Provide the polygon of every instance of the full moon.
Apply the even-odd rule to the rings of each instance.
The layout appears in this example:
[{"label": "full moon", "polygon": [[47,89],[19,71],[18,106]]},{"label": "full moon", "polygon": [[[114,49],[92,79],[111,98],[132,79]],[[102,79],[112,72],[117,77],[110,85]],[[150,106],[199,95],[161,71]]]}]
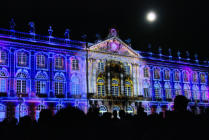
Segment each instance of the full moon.
[{"label": "full moon", "polygon": [[153,12],[149,12],[146,17],[149,22],[154,22],[156,19],[156,14]]}]

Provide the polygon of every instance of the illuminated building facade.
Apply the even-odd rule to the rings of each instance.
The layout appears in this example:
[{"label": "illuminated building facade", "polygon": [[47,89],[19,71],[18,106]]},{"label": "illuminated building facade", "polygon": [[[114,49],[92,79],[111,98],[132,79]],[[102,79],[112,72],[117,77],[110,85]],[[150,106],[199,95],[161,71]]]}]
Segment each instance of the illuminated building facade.
[{"label": "illuminated building facade", "polygon": [[33,26],[31,25],[30,33],[17,32],[12,28],[9,30],[1,29],[0,40],[0,120],[3,120],[6,116],[10,117],[13,116],[17,118],[28,115],[38,120],[40,111],[45,108],[51,109],[55,113],[60,109],[69,105],[76,106],[86,112],[90,106],[95,106],[100,107],[100,112],[103,113],[109,111],[118,110],[122,109],[129,113],[136,113],[137,106],[140,102],[148,114],[152,111],[160,112],[166,110],[172,110],[173,106],[173,100],[176,95],[185,95],[190,101],[190,106],[204,107],[208,106],[208,67],[208,62],[202,63],[196,59],[194,63],[188,59],[181,58],[179,51],[177,58],[172,57],[170,50],[168,56],[163,55],[159,49],[160,54],[154,54],[150,52],[144,52],[133,50],[128,43],[125,43],[119,38],[115,29],[111,29],[109,34],[106,40],[93,43],[69,40],[69,31],[66,30],[64,39],[52,37],[53,30],[50,26],[49,31],[49,36],[42,36],[36,35]]}]

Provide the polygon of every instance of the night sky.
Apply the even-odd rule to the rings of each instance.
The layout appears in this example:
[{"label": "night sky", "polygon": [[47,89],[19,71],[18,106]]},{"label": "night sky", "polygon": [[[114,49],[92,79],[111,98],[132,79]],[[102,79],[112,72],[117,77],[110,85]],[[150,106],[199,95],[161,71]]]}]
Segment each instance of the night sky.
[{"label": "night sky", "polygon": [[[114,27],[119,31],[119,35],[122,40],[129,38],[132,40],[132,47],[135,49],[145,51],[149,42],[152,44],[153,52],[157,52],[159,45],[163,48],[164,54],[168,54],[167,51],[171,47],[176,56],[177,49],[178,50],[182,51],[182,57],[187,49],[191,54],[191,58],[193,58],[195,52],[198,53],[201,60],[208,60],[209,50],[209,14],[206,2],[192,1],[187,1],[183,0],[179,1],[173,0],[138,0],[134,1],[130,0],[124,1],[119,1],[107,0],[103,1],[97,0],[98,1],[90,0],[78,0],[74,1],[68,0],[65,1],[61,0],[56,0],[56,2],[50,0],[34,1],[12,1],[10,0],[6,3],[1,3],[1,9],[0,7],[1,17],[0,28],[9,28],[9,22],[11,18],[14,18],[17,30],[27,32],[29,31],[28,22],[34,20],[36,28],[36,33],[44,35],[48,35],[48,28],[51,24],[54,30],[53,35],[59,37],[63,37],[65,29],[68,28],[71,30],[71,39],[77,40],[81,40],[81,35],[87,34],[87,41],[94,42],[96,38],[94,34],[99,33],[104,38],[106,37],[110,28]],[[146,21],[145,17],[146,13],[151,10],[156,12],[158,17],[156,22],[151,24]]]}]

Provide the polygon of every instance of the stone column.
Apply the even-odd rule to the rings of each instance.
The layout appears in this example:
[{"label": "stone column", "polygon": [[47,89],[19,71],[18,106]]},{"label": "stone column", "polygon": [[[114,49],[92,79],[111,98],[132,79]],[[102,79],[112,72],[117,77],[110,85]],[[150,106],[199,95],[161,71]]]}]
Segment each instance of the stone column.
[{"label": "stone column", "polygon": [[31,76],[30,88],[31,86],[30,90],[31,89],[29,96],[30,97],[34,97],[36,95],[35,80],[35,74],[36,76],[35,70],[36,64],[35,63],[35,59],[36,59],[34,55],[34,54],[33,50],[31,53],[31,57],[30,61],[32,62],[30,62],[31,66],[30,64],[31,71],[30,78]]},{"label": "stone column", "polygon": [[124,95],[124,86],[123,73],[120,74],[121,82],[121,95]]},{"label": "stone column", "polygon": [[88,82],[89,86],[88,84],[89,88],[88,86],[89,90],[89,93],[92,93],[92,87],[91,89],[92,85],[92,78],[91,80],[92,76],[92,68],[93,70],[92,58],[89,58],[88,63]]},{"label": "stone column", "polygon": [[54,65],[53,60],[54,60],[53,55],[51,52],[49,55],[49,59],[48,57],[49,61],[49,64],[48,62],[49,68],[49,95],[50,97],[54,97],[53,88],[53,83],[54,85],[53,80],[54,74],[53,70],[54,66],[53,68]]},{"label": "stone column", "polygon": [[111,94],[111,83],[110,70],[110,65],[111,64],[107,63],[108,71],[107,69],[108,82],[108,94]]},{"label": "stone column", "polygon": [[8,86],[9,92],[8,96],[14,96],[15,91],[14,90],[15,88],[14,87],[15,83],[14,85],[15,79],[15,52],[13,51],[15,51],[12,47],[10,50],[10,56],[9,54],[10,59],[9,60],[11,61],[8,61],[10,68],[10,75],[9,82]]},{"label": "stone column", "polygon": [[97,67],[96,68],[97,64],[95,59],[93,59],[93,65],[92,72],[93,70],[92,75],[92,87],[91,88],[93,89],[93,93],[96,94],[96,77],[97,79],[96,75]]},{"label": "stone column", "polygon": [[67,92],[66,96],[67,94],[66,98],[70,98],[70,66],[71,64],[70,57],[68,54],[66,58],[67,59],[66,62],[67,62],[66,65],[66,73],[67,71],[66,78],[66,88],[67,86],[66,91]]}]

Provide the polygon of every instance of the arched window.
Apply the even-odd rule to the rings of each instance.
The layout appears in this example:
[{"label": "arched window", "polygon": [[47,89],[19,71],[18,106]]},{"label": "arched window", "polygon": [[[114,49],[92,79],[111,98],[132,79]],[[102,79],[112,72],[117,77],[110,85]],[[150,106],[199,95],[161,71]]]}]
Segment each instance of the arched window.
[{"label": "arched window", "polygon": [[64,58],[61,56],[56,56],[55,59],[55,69],[59,70],[63,70],[64,68]]},{"label": "arched window", "polygon": [[171,99],[172,97],[171,88],[170,83],[166,82],[165,85],[165,93],[166,99]]},{"label": "arched window", "polygon": [[184,84],[184,94],[186,98],[190,100],[191,99],[191,95],[190,86],[188,84]]},{"label": "arched window", "polygon": [[125,88],[124,92],[126,96],[131,96],[132,94],[132,87],[130,82],[129,81],[125,81]]},{"label": "arched window", "polygon": [[189,72],[188,71],[184,71],[183,74],[183,81],[185,82],[189,82]]},{"label": "arched window", "polygon": [[201,86],[202,100],[204,101],[208,101],[208,93],[209,95],[207,87],[204,85]]},{"label": "arched window", "polygon": [[64,89],[65,79],[64,74],[60,73],[56,73],[54,78],[55,82],[55,87],[54,85],[55,89],[55,95],[63,95],[64,93]]},{"label": "arched window", "polygon": [[16,75],[17,80],[16,81],[16,87],[17,85],[16,89],[17,93],[24,94],[26,94],[27,90],[26,92],[27,85],[27,81],[29,77],[27,72],[23,71],[19,71]]},{"label": "arched window", "polygon": [[178,83],[176,83],[174,84],[175,96],[180,95],[182,95],[181,85]]},{"label": "arched window", "polygon": [[174,73],[174,81],[180,81],[180,74],[179,70],[175,70]]},{"label": "arched window", "polygon": [[205,83],[206,82],[206,78],[205,73],[200,73],[200,77],[201,83]]},{"label": "arched window", "polygon": [[20,120],[18,119],[20,118],[28,115],[28,107],[24,104],[19,104],[18,106],[17,104],[16,111],[16,116],[15,114],[16,118],[16,119]]},{"label": "arched window", "polygon": [[196,83],[198,79],[198,77],[197,72],[193,72],[192,79],[193,83]]},{"label": "arched window", "polygon": [[160,83],[156,83],[154,84],[155,98],[157,99],[161,99],[162,97],[161,92],[161,88]]},{"label": "arched window", "polygon": [[36,108],[36,120],[38,120],[40,116],[40,113],[42,109],[46,109],[46,106],[43,104],[39,104]]},{"label": "arched window", "polygon": [[7,84],[8,74],[6,70],[2,69],[1,71],[0,69],[0,93],[6,93],[7,91]]},{"label": "arched window", "polygon": [[147,105],[144,105],[144,112],[148,113],[146,114],[149,115],[151,114],[151,108],[149,104],[145,104]]},{"label": "arched window", "polygon": [[143,72],[144,70],[144,77],[147,78],[149,77],[149,68],[148,67],[144,67]]},{"label": "arched window", "polygon": [[80,82],[78,77],[76,76],[72,76],[71,79],[71,89],[72,95],[80,95],[81,94],[80,91]]},{"label": "arched window", "polygon": [[7,63],[8,55],[7,51],[0,49],[0,65],[6,65]]},{"label": "arched window", "polygon": [[77,59],[72,59],[72,70],[79,70],[79,60]]},{"label": "arched window", "polygon": [[6,106],[5,106],[1,104],[0,105],[0,122],[2,122],[6,117]]},{"label": "arched window", "polygon": [[193,89],[192,87],[193,93],[193,99],[195,100],[199,100],[200,98],[199,89],[197,85],[193,85]]},{"label": "arched window", "polygon": [[47,92],[47,80],[48,78],[47,73],[43,72],[38,72],[35,78],[36,80],[36,94],[46,94]]},{"label": "arched window", "polygon": [[59,103],[59,104],[56,105],[54,112],[55,114],[59,111],[65,107],[63,105]]},{"label": "arched window", "polygon": [[99,113],[104,114],[106,111],[107,113],[107,107],[103,105],[101,105],[99,109]]},{"label": "arched window", "polygon": [[104,71],[104,63],[100,61],[98,64],[98,70],[100,71]]},{"label": "arched window", "polygon": [[119,87],[118,82],[117,80],[112,80],[112,86],[111,91],[112,89],[111,93],[112,91],[112,95],[117,96],[119,95],[119,89],[118,85]]},{"label": "arched window", "polygon": [[120,112],[120,107],[118,106],[114,106],[112,111],[116,110],[118,114],[119,110]]},{"label": "arched window", "polygon": [[170,72],[167,68],[164,72],[164,80],[170,80]]},{"label": "arched window", "polygon": [[104,96],[105,94],[105,89],[104,80],[102,79],[98,79],[97,82],[97,90],[98,96],[102,96],[100,95]]},{"label": "arched window", "polygon": [[46,56],[42,54],[38,54],[36,57],[36,64],[38,68],[46,68]]},{"label": "arched window", "polygon": [[134,112],[134,111],[133,107],[129,106],[126,108],[126,113],[131,114],[135,113]]},{"label": "arched window", "polygon": [[150,85],[148,81],[144,81],[143,87],[144,85],[143,89],[144,97],[147,98],[151,96],[150,93]]},{"label": "arched window", "polygon": [[29,62],[28,64],[29,60],[29,56],[28,53],[27,53],[23,51],[19,51],[18,53],[17,51],[17,62],[18,66],[28,66]]},{"label": "arched window", "polygon": [[154,68],[154,79],[160,79],[160,69],[158,68]]}]

